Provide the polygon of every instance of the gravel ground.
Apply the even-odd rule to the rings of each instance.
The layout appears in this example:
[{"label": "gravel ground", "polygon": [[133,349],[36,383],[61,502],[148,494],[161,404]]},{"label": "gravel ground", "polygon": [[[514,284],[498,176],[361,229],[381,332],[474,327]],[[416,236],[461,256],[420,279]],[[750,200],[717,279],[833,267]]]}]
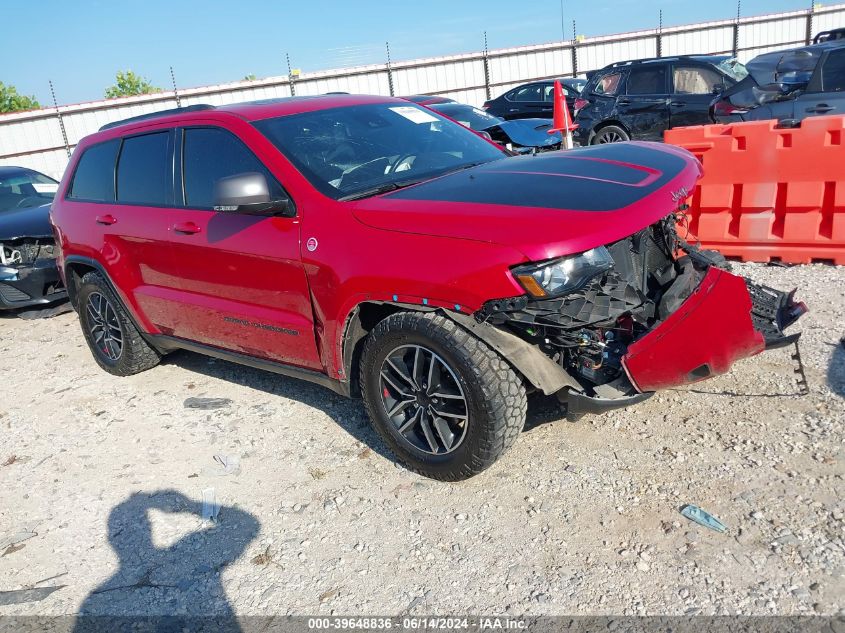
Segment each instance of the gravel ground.
[{"label": "gravel ground", "polygon": [[[550,400],[534,399],[529,424],[513,449],[487,472],[467,482],[446,485],[422,478],[398,466],[370,429],[361,406],[315,386],[188,353],[172,354],[159,368],[127,379],[102,373],[90,356],[73,313],[41,321],[0,318],[0,349],[6,361],[0,419],[0,615],[218,613],[256,614],[455,613],[562,614],[834,614],[843,612],[845,564],[843,474],[845,351],[838,341],[845,333],[845,269],[818,265],[788,268],[742,265],[736,268],[757,281],[781,288],[797,287],[812,311],[800,321],[810,395],[799,397],[789,350],[776,350],[738,364],[729,375],[664,393],[632,409],[566,423]],[[685,503],[698,504],[729,526],[723,535],[686,521],[677,510]],[[203,491],[212,490],[221,507],[216,525],[201,520]],[[223,398],[212,411],[185,407],[191,397]]]}]

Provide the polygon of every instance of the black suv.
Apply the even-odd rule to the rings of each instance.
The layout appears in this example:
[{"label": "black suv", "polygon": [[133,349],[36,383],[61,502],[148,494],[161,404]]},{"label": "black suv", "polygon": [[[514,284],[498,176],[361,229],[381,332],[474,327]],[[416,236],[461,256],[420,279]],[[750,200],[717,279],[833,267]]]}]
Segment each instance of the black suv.
[{"label": "black suv", "polygon": [[733,86],[745,77],[747,72],[741,64],[726,56],[696,56],[667,57],[614,63],[592,74],[580,97],[575,103],[576,141],[583,145],[632,140],[662,140],[663,132],[669,128],[710,123],[709,108],[714,96]]},{"label": "black suv", "polygon": [[[494,99],[486,101],[482,106],[488,113],[506,120],[525,118],[546,118],[551,119],[553,115],[553,101],[554,79],[547,79],[523,84],[512,89]],[[559,78],[570,110],[573,110],[575,101],[586,83],[584,78]]]},{"label": "black suv", "polygon": [[713,101],[711,108],[712,119],[720,124],[744,120],[763,120],[772,119],[798,121],[811,116],[845,114],[845,39],[829,39],[819,44],[759,55],[748,63],[749,76]]}]

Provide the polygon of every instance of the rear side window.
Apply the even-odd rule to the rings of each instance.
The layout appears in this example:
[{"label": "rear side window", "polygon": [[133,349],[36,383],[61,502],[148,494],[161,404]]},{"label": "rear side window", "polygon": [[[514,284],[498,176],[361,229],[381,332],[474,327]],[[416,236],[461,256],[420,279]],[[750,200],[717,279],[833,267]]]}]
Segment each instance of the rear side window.
[{"label": "rear side window", "polygon": [[166,206],[169,202],[168,190],[169,186],[169,131],[125,138],[120,154],[117,171],[117,199],[120,203],[150,206]]},{"label": "rear side window", "polygon": [[115,165],[120,141],[116,139],[92,146],[85,150],[78,162],[68,196],[69,198],[90,201],[111,202],[115,201],[115,189],[114,185]]},{"label": "rear side window", "polygon": [[693,66],[687,67],[675,67],[673,73],[674,89],[674,93],[678,94],[707,95],[719,92],[724,89],[724,79],[717,71],[708,68]]},{"label": "rear side window", "polygon": [[630,71],[627,83],[627,95],[640,95],[663,94],[669,93],[666,86],[666,65],[644,65],[633,67]]},{"label": "rear side window", "polygon": [[829,55],[822,68],[822,84],[824,92],[834,92],[845,91],[845,48],[833,51]]},{"label": "rear side window", "polygon": [[184,131],[183,157],[185,206],[211,209],[214,205],[214,195],[215,183],[222,178],[248,172],[258,172],[264,174],[268,181],[271,199],[278,200],[288,198],[278,181],[261,162],[242,142],[229,132],[216,128],[189,128]]},{"label": "rear side window", "polygon": [[543,101],[543,95],[542,84],[534,84],[522,87],[515,90],[510,98],[512,101],[519,102],[536,102]]},{"label": "rear side window", "polygon": [[619,72],[615,72],[604,75],[597,79],[596,83],[592,91],[594,94],[606,96],[613,96],[617,94],[621,80],[622,74]]}]

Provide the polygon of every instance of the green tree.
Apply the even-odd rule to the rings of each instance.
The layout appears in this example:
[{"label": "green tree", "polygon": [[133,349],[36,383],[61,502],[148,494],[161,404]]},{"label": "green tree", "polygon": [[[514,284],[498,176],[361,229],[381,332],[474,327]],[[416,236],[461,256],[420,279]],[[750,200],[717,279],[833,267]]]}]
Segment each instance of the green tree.
[{"label": "green tree", "polygon": [[37,109],[41,107],[34,96],[27,96],[19,94],[14,86],[6,85],[0,81],[0,113],[6,113],[26,110]]},{"label": "green tree", "polygon": [[248,74],[244,76],[243,81],[255,81],[257,78],[255,74]]},{"label": "green tree", "polygon": [[125,71],[118,71],[116,75],[116,81],[115,85],[108,87],[105,92],[105,98],[113,98],[155,93],[161,92],[161,88],[153,86],[149,80],[136,74],[131,70]]}]

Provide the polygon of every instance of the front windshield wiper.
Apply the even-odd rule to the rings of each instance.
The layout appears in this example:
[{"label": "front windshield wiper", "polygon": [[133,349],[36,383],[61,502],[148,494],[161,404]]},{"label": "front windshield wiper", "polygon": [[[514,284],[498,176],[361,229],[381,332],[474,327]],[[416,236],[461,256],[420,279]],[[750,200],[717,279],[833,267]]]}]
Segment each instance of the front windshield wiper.
[{"label": "front windshield wiper", "polygon": [[374,196],[414,185],[435,178],[465,170],[485,163],[489,161],[480,161],[476,162],[468,163],[446,171],[427,175],[423,177],[401,181],[384,183],[361,191],[351,193],[337,199],[340,201],[352,201]]},{"label": "front windshield wiper", "polygon": [[410,179],[401,181],[383,183],[368,189],[348,194],[339,198],[340,201],[350,201],[370,197],[391,191],[415,185],[430,179],[430,177]]},{"label": "front windshield wiper", "polygon": [[339,198],[339,201],[351,201],[369,197],[395,190],[401,188],[396,182],[388,182],[377,186],[360,191],[348,194]]}]

